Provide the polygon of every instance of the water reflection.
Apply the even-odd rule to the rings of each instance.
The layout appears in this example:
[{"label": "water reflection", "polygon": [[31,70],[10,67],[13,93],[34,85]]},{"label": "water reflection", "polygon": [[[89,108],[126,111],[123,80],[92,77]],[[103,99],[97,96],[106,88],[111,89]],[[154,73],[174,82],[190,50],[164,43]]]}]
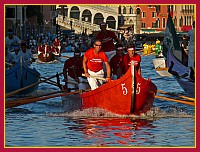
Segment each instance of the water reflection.
[{"label": "water reflection", "polygon": [[[86,141],[84,142],[92,143],[91,146],[93,145],[98,146],[115,146],[113,145],[120,146],[118,145],[125,146],[131,146],[136,145],[139,143],[149,140],[150,136],[154,136],[153,135],[150,130],[149,132],[147,131],[151,129],[156,127],[152,125],[153,120],[140,119],[122,118],[87,118],[75,119],[71,118],[70,120],[74,122],[77,123],[67,128],[68,129],[75,131],[81,131],[84,135]],[[70,119],[66,119],[68,123],[69,120]],[[142,129],[145,128],[145,130]]]}]

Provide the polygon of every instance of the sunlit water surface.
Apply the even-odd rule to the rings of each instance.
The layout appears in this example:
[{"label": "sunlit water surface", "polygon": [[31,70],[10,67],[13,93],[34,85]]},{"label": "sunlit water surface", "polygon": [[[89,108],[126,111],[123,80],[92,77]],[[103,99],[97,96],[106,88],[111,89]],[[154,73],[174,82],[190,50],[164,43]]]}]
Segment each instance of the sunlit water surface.
[{"label": "sunlit water surface", "polygon": [[[61,97],[57,97],[9,109],[6,110],[5,117],[5,143],[6,147],[27,147],[32,146],[37,147],[47,147],[51,146],[56,147],[89,147],[93,146],[126,147],[133,147],[137,146],[146,147],[169,147],[173,146],[178,147],[195,147],[195,109],[191,106],[175,102],[158,99],[156,98],[152,109],[145,114],[140,116],[128,115],[117,115],[98,108],[82,110],[77,110],[72,112],[66,111],[67,105],[62,101]],[[157,86],[158,90],[162,90],[166,92],[171,92],[185,95],[182,89],[173,77],[160,77],[155,71],[153,67],[152,60],[155,56],[142,56],[142,61],[141,65],[142,69],[142,74],[144,78],[150,78]],[[61,59],[50,63],[42,63],[38,61],[33,65],[41,74],[42,76],[47,78],[58,73],[62,72],[63,65],[66,58],[62,57]],[[45,83],[41,83],[37,91],[30,95],[59,91],[58,87]],[[63,56],[72,56],[74,53],[63,53]],[[73,97],[69,97],[73,101]],[[51,80],[56,81],[56,78]],[[61,80],[63,79],[61,75]]]}]

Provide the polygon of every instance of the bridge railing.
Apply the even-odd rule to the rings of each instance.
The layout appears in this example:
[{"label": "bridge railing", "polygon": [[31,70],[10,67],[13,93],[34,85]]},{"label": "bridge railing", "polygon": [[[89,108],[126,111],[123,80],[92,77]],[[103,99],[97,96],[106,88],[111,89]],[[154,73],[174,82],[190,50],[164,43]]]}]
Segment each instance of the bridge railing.
[{"label": "bridge railing", "polygon": [[[99,25],[90,23],[91,22],[81,21],[79,20],[74,18],[70,18],[66,16],[63,19],[63,15],[58,14],[57,21],[58,25],[62,26],[68,29],[71,29],[70,22],[72,22],[72,27],[75,31],[76,33],[80,33],[84,31],[84,29],[87,29],[87,32],[90,33],[93,31],[99,31],[100,29]],[[108,28],[108,30],[114,30],[109,28]]]}]

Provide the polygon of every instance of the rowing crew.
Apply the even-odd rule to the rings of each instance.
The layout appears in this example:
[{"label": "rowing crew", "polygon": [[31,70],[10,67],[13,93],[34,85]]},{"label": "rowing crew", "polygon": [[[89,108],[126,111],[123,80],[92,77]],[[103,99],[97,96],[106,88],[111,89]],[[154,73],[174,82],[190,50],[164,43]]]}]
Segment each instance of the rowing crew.
[{"label": "rowing crew", "polygon": [[[82,82],[84,82],[84,83],[88,81],[91,90],[93,90],[97,88],[103,84],[103,83],[102,79],[96,79],[99,78],[103,78],[105,77],[106,82],[107,82],[111,81],[111,77],[113,79],[117,79],[123,76],[129,68],[130,66],[131,61],[134,61],[135,68],[138,73],[141,74],[141,66],[140,68],[141,57],[139,54],[135,53],[135,47],[134,43],[130,43],[126,48],[119,44],[116,45],[116,54],[109,60],[108,56],[106,54],[103,50],[102,48],[102,44],[101,40],[95,40],[94,43],[93,47],[86,51],[84,55],[82,56],[81,57],[81,52],[77,50],[74,53],[74,57],[69,58],[65,63],[64,66],[63,70],[65,83],[66,81],[65,89],[69,88],[69,84],[66,83],[69,81],[69,78],[75,80],[78,84]],[[85,90],[88,88],[80,88],[79,86],[79,90]],[[87,80],[82,76],[82,73],[84,73]],[[125,53],[125,50],[127,50],[127,53]]]},{"label": "rowing crew", "polygon": [[20,47],[21,45],[21,49],[18,45],[15,46],[13,51],[8,51],[8,49],[6,49],[6,64],[9,65],[8,68],[12,68],[11,67],[19,62],[20,62],[20,58],[22,58],[22,61],[28,65],[30,66],[32,62],[35,62],[35,60],[32,53],[30,49],[27,49],[27,46],[25,42],[23,41],[22,40]]}]

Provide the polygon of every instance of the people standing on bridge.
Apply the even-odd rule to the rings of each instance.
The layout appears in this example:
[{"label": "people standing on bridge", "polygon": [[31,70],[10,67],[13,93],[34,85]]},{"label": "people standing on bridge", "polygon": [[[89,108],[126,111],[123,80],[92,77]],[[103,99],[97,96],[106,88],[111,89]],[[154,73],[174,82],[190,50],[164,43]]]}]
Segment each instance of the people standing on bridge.
[{"label": "people standing on bridge", "polygon": [[111,59],[112,55],[113,57],[115,53],[114,48],[114,44],[113,40],[114,40],[118,43],[121,43],[121,41],[119,40],[114,32],[106,29],[107,25],[105,22],[103,22],[100,25],[100,29],[102,30],[98,33],[97,34],[96,39],[101,40],[102,42],[102,50],[105,52],[109,59]]},{"label": "people standing on bridge", "polygon": [[195,22],[194,20],[192,27],[193,25],[192,31],[191,29],[188,33],[188,35],[190,39],[188,47],[188,67],[190,68],[190,72],[189,75],[191,79],[194,79],[194,73],[195,63],[194,59],[195,55]]},{"label": "people standing on bridge", "polygon": [[87,77],[89,84],[91,88],[91,90],[95,90],[97,88],[104,83],[103,82],[103,81],[99,79],[93,77],[97,77],[102,78],[104,77],[103,63],[105,63],[105,65],[107,73],[106,81],[108,81],[108,83],[111,79],[111,73],[110,66],[109,64],[107,55],[101,50],[102,46],[102,44],[101,40],[95,40],[94,44],[94,48],[90,48],[89,51],[88,49],[84,55],[83,61],[83,65],[85,76]]}]

